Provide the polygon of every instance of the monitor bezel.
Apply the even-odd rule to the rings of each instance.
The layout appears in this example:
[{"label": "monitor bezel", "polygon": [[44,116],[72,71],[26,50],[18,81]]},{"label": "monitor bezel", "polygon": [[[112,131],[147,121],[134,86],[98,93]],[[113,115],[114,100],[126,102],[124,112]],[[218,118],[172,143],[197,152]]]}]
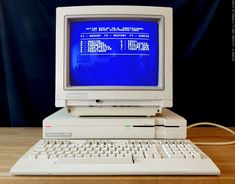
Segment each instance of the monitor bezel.
[{"label": "monitor bezel", "polygon": [[[64,50],[65,59],[64,64],[64,74],[63,78],[64,82],[64,90],[109,90],[111,91],[118,90],[164,90],[164,60],[163,56],[164,50],[164,40],[161,39],[164,37],[164,16],[151,16],[135,15],[121,14],[123,15],[113,14],[97,14],[92,15],[75,15],[65,16],[64,19],[64,32],[65,42],[66,46]],[[98,21],[101,20],[131,20],[146,21],[157,22],[158,24],[158,36],[159,40],[158,49],[159,47],[158,54],[158,76],[156,76],[158,79],[158,85],[156,86],[71,86],[70,83],[70,21],[82,22],[83,21]]]}]

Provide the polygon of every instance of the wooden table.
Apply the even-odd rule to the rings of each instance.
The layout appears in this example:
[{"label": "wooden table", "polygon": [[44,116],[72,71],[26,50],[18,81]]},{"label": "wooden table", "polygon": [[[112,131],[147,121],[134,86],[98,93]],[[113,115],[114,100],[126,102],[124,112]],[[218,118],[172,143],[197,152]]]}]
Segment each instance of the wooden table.
[{"label": "wooden table", "polygon": [[[12,183],[25,184],[32,183],[49,184],[47,183],[59,184],[63,183],[70,184],[77,183],[75,184],[83,183],[81,184],[89,183],[102,184],[107,183],[114,184],[118,184],[122,183],[127,184],[133,184],[137,183],[140,184],[146,183],[161,184],[168,184],[172,183],[176,184],[184,183],[195,184],[200,183],[207,184],[212,183],[235,184],[235,145],[221,146],[199,146],[217,165],[220,169],[222,174],[219,176],[11,176],[9,172],[10,169],[16,161],[16,160],[20,158],[22,154],[39,140],[43,136],[41,135],[42,129],[40,128],[0,128],[0,184],[5,183],[9,184]],[[206,141],[204,140],[213,141],[218,140],[222,141],[231,140],[234,138],[228,133],[216,128],[203,127],[199,127],[188,130],[188,138],[194,141]]]}]

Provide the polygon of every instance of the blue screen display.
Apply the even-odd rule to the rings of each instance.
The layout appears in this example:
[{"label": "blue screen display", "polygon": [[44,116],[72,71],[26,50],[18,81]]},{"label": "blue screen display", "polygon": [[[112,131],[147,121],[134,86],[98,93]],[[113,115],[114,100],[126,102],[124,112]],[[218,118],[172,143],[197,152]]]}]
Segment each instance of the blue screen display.
[{"label": "blue screen display", "polygon": [[158,86],[158,62],[159,58],[158,31],[158,22],[142,20],[88,20],[84,21],[70,21],[70,57],[70,86],[124,86],[128,87],[137,86],[155,87]]}]

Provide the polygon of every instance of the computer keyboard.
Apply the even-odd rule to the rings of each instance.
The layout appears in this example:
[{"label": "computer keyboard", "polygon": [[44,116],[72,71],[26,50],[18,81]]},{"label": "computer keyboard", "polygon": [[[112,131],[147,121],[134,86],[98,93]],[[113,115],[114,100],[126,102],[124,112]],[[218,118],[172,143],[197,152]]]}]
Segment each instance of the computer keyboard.
[{"label": "computer keyboard", "polygon": [[196,146],[189,140],[40,140],[27,152],[23,155],[11,169],[11,173],[14,175],[219,175],[220,171],[212,161]]}]

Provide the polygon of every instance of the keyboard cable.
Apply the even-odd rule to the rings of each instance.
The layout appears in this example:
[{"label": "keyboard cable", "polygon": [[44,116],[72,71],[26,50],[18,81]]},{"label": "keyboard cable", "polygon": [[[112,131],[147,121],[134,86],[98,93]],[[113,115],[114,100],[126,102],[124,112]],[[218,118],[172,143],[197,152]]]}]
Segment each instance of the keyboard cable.
[{"label": "keyboard cable", "polygon": [[[207,122],[198,122],[200,123],[195,123],[188,126],[187,125],[187,129],[189,129],[197,126],[206,125],[217,127],[222,129],[226,131],[231,133],[231,134],[235,135],[235,131],[232,130],[226,127],[215,123]],[[235,140],[231,141],[227,141],[219,142],[193,142],[194,144],[201,145],[228,145],[235,144]]]}]

